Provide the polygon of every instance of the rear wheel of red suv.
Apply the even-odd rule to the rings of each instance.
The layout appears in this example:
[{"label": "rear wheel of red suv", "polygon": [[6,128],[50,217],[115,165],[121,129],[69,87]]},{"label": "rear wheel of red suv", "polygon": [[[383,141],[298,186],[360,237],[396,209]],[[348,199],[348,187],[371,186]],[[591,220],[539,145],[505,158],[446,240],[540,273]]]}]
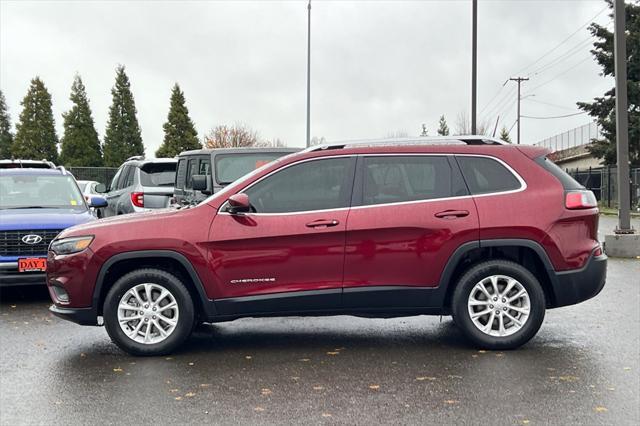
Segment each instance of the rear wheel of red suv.
[{"label": "rear wheel of red suv", "polygon": [[106,296],[103,311],[105,327],[112,340],[122,349],[130,354],[151,356],[170,353],[188,338],[192,331],[194,322],[194,306],[190,294],[182,282],[175,276],[163,270],[145,268],[131,272],[118,279]]},{"label": "rear wheel of red suv", "polygon": [[503,260],[493,260],[480,263],[470,268],[458,281],[452,299],[452,311],[455,322],[474,343],[483,348],[496,350],[516,348],[526,343],[537,333],[544,319],[546,302],[543,290],[538,280],[529,270],[514,262]]}]

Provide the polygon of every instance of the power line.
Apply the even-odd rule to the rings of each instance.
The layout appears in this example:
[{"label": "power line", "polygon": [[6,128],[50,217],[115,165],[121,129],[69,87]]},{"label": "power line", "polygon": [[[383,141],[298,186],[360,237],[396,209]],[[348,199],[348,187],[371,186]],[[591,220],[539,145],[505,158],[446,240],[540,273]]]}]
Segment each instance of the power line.
[{"label": "power line", "polygon": [[571,111],[575,111],[577,109],[575,108],[570,108],[552,103],[547,102],[529,98],[523,98],[523,100],[528,100],[528,101],[546,105],[551,106],[558,108],[567,110]]},{"label": "power line", "polygon": [[531,119],[552,119],[563,118],[580,115],[583,114],[587,114],[585,113],[587,112],[584,111],[580,112],[571,114],[556,116],[549,116],[543,117],[529,116],[523,115],[520,117]]},{"label": "power line", "polygon": [[522,69],[515,74],[520,74],[531,67],[556,50],[570,39],[581,30],[592,22],[605,11],[608,9],[608,6],[601,10],[594,16],[586,22],[564,39],[560,43],[550,50],[545,53],[533,62]]},{"label": "power line", "polygon": [[594,39],[593,37],[589,37],[550,62],[535,70],[530,72],[527,76],[533,76],[538,75],[557,65],[570,58],[576,54],[582,52],[582,48],[583,48],[591,44]]},{"label": "power line", "polygon": [[574,69],[578,66],[590,59],[591,59],[591,56],[588,56],[577,63],[566,69],[560,73],[556,75],[550,79],[534,87],[528,92],[526,93],[530,93],[544,86],[562,76],[566,74],[570,71]]}]

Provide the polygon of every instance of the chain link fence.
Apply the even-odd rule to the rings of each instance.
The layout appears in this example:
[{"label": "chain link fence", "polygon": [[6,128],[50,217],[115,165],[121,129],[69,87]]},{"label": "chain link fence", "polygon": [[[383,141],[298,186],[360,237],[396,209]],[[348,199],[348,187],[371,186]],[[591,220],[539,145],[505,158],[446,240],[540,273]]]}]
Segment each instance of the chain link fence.
[{"label": "chain link fence", "polygon": [[118,169],[110,167],[69,167],[67,170],[72,173],[77,180],[85,180],[96,181],[108,186]]},{"label": "chain link fence", "polygon": [[[588,189],[593,191],[600,204],[607,207],[616,208],[618,204],[617,183],[617,167],[604,167],[596,169],[568,169],[567,171],[571,176]],[[630,171],[630,189],[631,207],[634,209],[640,209],[640,168],[632,168]]]},{"label": "chain link fence", "polygon": [[602,137],[600,128],[595,121],[587,124],[574,128],[538,142],[533,145],[535,145],[547,148],[554,152],[560,151],[582,145],[585,145],[591,143],[593,139],[599,139]]}]

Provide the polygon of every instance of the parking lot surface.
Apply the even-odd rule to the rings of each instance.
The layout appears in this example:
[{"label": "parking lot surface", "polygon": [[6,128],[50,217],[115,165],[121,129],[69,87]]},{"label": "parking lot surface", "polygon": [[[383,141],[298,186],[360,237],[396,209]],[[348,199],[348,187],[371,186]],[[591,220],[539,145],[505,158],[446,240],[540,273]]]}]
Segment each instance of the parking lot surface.
[{"label": "parking lot surface", "polygon": [[[35,288],[4,289],[0,306],[0,424],[123,424],[214,423],[227,424],[288,423],[517,424],[602,424],[631,425],[640,424],[640,260],[610,259],[606,287],[598,297],[576,306],[548,311],[541,331],[530,343],[518,350],[501,352],[479,351],[470,346],[450,319],[424,316],[393,319],[364,319],[351,317],[247,319],[200,327],[181,351],[167,357],[139,358],[128,356],[111,343],[103,328],[81,327],[49,315],[47,290]],[[603,233],[612,230],[616,219],[604,217],[600,220]]]}]

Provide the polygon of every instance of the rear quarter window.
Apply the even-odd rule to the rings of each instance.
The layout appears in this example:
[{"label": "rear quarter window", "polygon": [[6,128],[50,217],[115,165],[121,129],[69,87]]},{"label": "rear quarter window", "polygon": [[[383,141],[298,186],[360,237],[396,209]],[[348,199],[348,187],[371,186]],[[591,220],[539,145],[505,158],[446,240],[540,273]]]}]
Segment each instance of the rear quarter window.
[{"label": "rear quarter window", "polygon": [[543,156],[536,158],[535,162],[545,169],[559,180],[565,190],[581,190],[585,188],[557,165],[547,157]]},{"label": "rear quarter window", "polygon": [[466,182],[472,195],[502,192],[516,190],[520,189],[522,185],[512,172],[508,170],[505,166],[495,159],[486,157],[462,156],[456,156]]}]

